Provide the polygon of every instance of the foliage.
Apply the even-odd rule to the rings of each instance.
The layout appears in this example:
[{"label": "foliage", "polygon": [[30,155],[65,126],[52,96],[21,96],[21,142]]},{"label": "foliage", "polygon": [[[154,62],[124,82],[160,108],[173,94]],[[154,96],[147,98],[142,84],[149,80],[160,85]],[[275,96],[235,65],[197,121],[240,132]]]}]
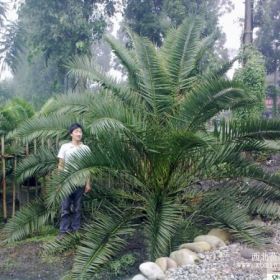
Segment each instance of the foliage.
[{"label": "foliage", "polygon": [[[112,15],[114,11],[113,3],[109,0],[103,1],[58,1],[54,0],[44,1],[27,0],[21,7],[19,11],[19,25],[23,27],[26,33],[25,36],[26,47],[28,48],[28,55],[30,59],[39,53],[43,53],[46,60],[54,56],[60,67],[64,66],[61,63],[65,62],[66,58],[75,54],[84,54],[89,52],[89,45],[94,38],[100,38],[105,26],[105,19],[103,14],[99,10],[100,14],[92,15],[96,6],[99,2],[103,3],[106,7],[107,14]],[[76,25],[72,25],[73,21],[75,21]]]},{"label": "foliage", "polygon": [[238,70],[235,74],[235,78],[245,84],[249,90],[251,95],[255,97],[257,101],[256,107],[247,108],[241,112],[239,112],[240,118],[247,117],[256,117],[260,116],[264,109],[265,93],[265,78],[266,74],[265,67],[265,62],[263,56],[252,46],[247,46],[243,52],[242,57],[243,62],[244,66]]},{"label": "foliage", "polygon": [[261,0],[257,2],[256,11],[256,15],[254,20],[255,26],[259,28],[257,32],[256,45],[265,58],[267,72],[271,73],[275,72],[276,68],[280,67],[279,63],[280,49],[280,24],[279,19],[280,5],[279,1],[275,0]]},{"label": "foliage", "polygon": [[10,99],[14,97],[14,93],[13,86],[12,82],[9,80],[3,80],[0,84],[0,103],[3,104],[9,100]]},{"label": "foliage", "polygon": [[95,41],[100,39],[106,27],[107,18],[113,15],[115,10],[114,5],[114,1],[110,0],[82,1],[70,0],[50,0],[46,1],[28,0],[21,3],[18,12],[18,21],[7,26],[5,35],[2,44],[2,53],[4,51],[5,61],[12,70],[14,74],[14,81],[16,94],[21,97],[25,97],[29,101],[38,106],[42,104],[51,96],[71,89],[73,85],[73,81],[67,79],[65,64],[67,59],[72,56],[78,54],[89,54],[91,49],[91,44]]},{"label": "foliage", "polygon": [[[280,176],[266,174],[260,167],[244,157],[247,151],[267,149],[264,139],[278,139],[280,135],[280,122],[255,119],[222,121],[215,131],[207,129],[209,121],[223,110],[239,110],[258,103],[257,99],[249,93],[244,83],[223,77],[228,68],[227,64],[211,72],[198,68],[209,40],[202,35],[203,24],[199,18],[185,19],[180,27],[169,32],[161,48],[156,47],[149,40],[129,31],[133,48],[127,49],[108,35],[106,39],[127,72],[127,81],[118,82],[92,62],[89,57],[77,57],[69,61],[69,74],[78,79],[97,83],[100,87],[94,92],[78,92],[54,98],[45,106],[40,115],[21,124],[13,133],[13,137],[21,137],[26,141],[47,138],[54,142],[58,138],[66,140],[66,127],[75,120],[82,122],[85,129],[85,141],[92,151],[82,151],[64,171],[50,173],[43,204],[46,214],[56,210],[61,200],[77,188],[78,182],[88,176],[92,176],[93,192],[87,199],[91,201],[86,222],[78,236],[71,235],[63,242],[56,242],[51,245],[51,250],[65,250],[68,244],[77,249],[71,274],[74,279],[92,279],[93,275],[105,269],[107,264],[121,251],[139,230],[144,237],[146,258],[153,260],[160,256],[167,255],[182,241],[189,241],[190,235],[186,234],[191,225],[199,231],[202,224],[205,233],[212,224],[228,228],[235,236],[249,244],[260,245],[265,241],[262,230],[249,224],[250,212],[258,204],[258,200],[265,197],[268,204],[275,202],[279,195]],[[28,214],[25,220],[12,219],[6,227],[11,236],[22,225],[36,223],[38,216],[30,220]],[[34,174],[41,165],[33,160],[22,164],[25,174]],[[255,188],[246,188],[237,184],[240,180],[249,178],[261,183]],[[214,181],[213,188],[198,191],[198,182]],[[269,212],[278,215],[278,209],[275,204]],[[246,196],[242,197],[242,190],[246,190]]]},{"label": "foliage", "polygon": [[33,234],[38,234],[40,231],[45,229],[45,225],[50,218],[51,218],[52,214],[51,212],[47,212],[42,201],[38,199],[27,205],[19,211],[16,215],[7,225],[3,231],[8,234],[9,242],[13,242],[27,237]]},{"label": "foliage", "polygon": [[148,37],[153,42],[158,45],[161,45],[165,34],[167,30],[171,26],[180,26],[187,15],[202,15],[203,19],[208,23],[205,26],[204,35],[208,35],[214,32],[217,27],[219,11],[219,7],[228,8],[232,5],[230,1],[186,1],[179,0],[173,1],[166,0],[160,1],[141,1],[141,2],[133,0],[126,0],[125,7],[125,22],[139,35]]},{"label": "foliage", "polygon": [[52,95],[60,93],[64,91],[64,79],[63,75],[59,71],[57,66],[57,62],[50,58],[48,61],[48,65],[45,64],[45,59],[41,56],[34,57],[31,62],[27,60],[27,53],[25,52],[20,55],[20,62],[17,66],[13,79],[13,85],[14,91],[16,95],[27,100],[33,104],[36,109],[39,109],[42,104],[48,100]]},{"label": "foliage", "polygon": [[14,129],[21,122],[27,119],[28,119],[34,115],[34,111],[32,106],[24,100],[19,98],[15,98],[8,101],[5,105],[4,104],[0,110],[1,134],[6,134]]},{"label": "foliage", "polygon": [[111,262],[110,265],[110,269],[112,272],[113,276],[118,277],[127,275],[127,272],[128,268],[134,265],[136,261],[136,259],[134,255],[130,253],[129,253],[122,256],[117,260]]}]

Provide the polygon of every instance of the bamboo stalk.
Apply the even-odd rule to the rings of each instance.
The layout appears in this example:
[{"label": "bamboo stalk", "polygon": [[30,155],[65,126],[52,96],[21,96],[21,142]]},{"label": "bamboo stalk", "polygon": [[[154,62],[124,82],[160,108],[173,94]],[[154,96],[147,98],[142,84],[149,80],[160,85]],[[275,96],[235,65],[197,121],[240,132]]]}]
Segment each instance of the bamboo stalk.
[{"label": "bamboo stalk", "polygon": [[4,223],[7,223],[7,201],[6,178],[6,164],[4,154],[5,150],[4,135],[2,135],[1,138],[1,148],[2,166],[2,177],[3,199],[3,215]]},{"label": "bamboo stalk", "polygon": [[38,153],[37,152],[37,142],[35,138],[33,144],[34,142],[34,154]]},{"label": "bamboo stalk", "polygon": [[15,214],[16,209],[15,208],[16,192],[16,180],[15,176],[17,165],[17,158],[15,155],[14,160],[14,169],[13,184],[13,198],[12,202],[13,200],[12,209],[12,216],[16,215]]},{"label": "bamboo stalk", "polygon": [[56,149],[60,148],[59,147],[59,135],[57,135],[56,138]]},{"label": "bamboo stalk", "polygon": [[26,148],[25,151],[27,157],[29,154],[29,145],[27,141],[26,146]]},{"label": "bamboo stalk", "polygon": [[[37,178],[35,178],[35,195],[37,198],[38,194],[38,189]],[[37,142],[35,138],[33,142],[34,148],[34,153],[36,156],[37,152]]]},{"label": "bamboo stalk", "polygon": [[[27,203],[31,202],[30,201],[30,196],[29,192],[30,190],[29,183],[28,181],[27,190]],[[29,144],[27,141],[25,149],[26,156],[29,156]]]}]

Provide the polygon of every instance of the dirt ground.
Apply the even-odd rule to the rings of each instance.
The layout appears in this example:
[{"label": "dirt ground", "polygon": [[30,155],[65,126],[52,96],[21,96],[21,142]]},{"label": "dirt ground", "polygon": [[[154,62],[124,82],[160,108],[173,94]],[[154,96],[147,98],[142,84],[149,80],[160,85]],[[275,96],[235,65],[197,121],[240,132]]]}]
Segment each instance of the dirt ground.
[{"label": "dirt ground", "polygon": [[0,245],[0,280],[45,280],[49,279],[56,280],[61,278],[67,271],[71,269],[71,261],[73,256],[47,257],[41,257],[42,247],[42,241],[28,241],[28,240],[23,243],[20,243],[15,246],[6,246]]}]

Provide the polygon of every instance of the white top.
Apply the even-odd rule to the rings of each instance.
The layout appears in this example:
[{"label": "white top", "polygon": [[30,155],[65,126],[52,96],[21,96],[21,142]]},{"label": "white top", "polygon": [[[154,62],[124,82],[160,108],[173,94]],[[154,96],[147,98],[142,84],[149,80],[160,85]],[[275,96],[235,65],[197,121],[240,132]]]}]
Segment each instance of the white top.
[{"label": "white top", "polygon": [[58,153],[57,157],[61,159],[63,159],[65,164],[69,163],[71,161],[71,157],[75,156],[77,154],[82,151],[90,151],[90,148],[82,143],[78,144],[80,145],[75,145],[71,142],[70,142],[62,145]]}]

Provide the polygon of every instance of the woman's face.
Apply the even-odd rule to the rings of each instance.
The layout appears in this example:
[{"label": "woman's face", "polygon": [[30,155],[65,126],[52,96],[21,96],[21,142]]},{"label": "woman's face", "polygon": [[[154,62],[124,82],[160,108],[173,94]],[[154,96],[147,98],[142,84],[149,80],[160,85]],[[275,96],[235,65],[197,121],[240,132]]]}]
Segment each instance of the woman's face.
[{"label": "woman's face", "polygon": [[77,141],[81,141],[83,134],[83,133],[81,128],[77,128],[73,130],[71,134],[72,140]]}]

